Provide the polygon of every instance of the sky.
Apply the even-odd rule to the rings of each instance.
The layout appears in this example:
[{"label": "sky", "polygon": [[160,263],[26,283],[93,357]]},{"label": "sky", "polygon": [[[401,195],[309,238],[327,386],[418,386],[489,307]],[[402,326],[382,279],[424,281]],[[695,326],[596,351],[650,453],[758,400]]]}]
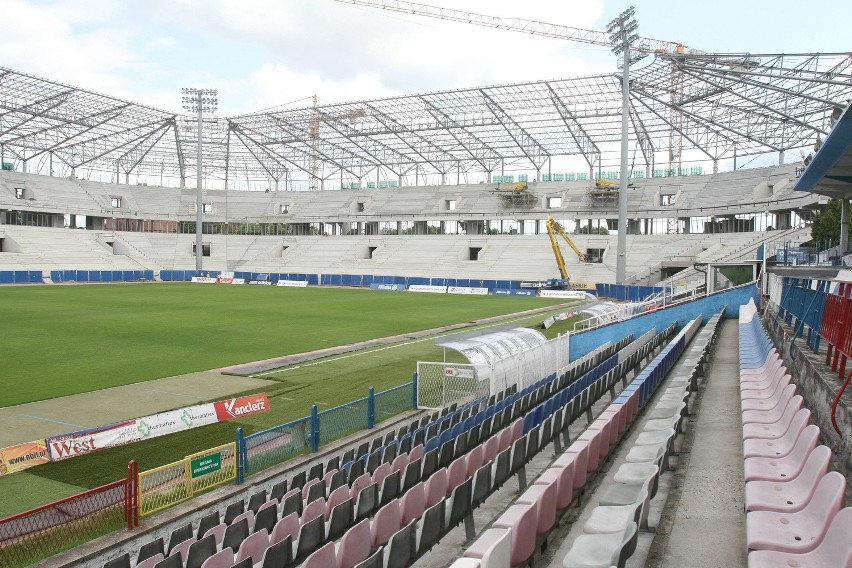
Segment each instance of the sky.
[{"label": "sky", "polygon": [[[476,86],[616,72],[615,58],[606,48],[389,12],[325,0],[1,0],[5,28],[0,37],[0,66],[174,112],[181,112],[181,87],[217,88],[219,92],[219,116],[232,116],[266,109],[309,106],[312,94],[327,103]],[[849,35],[852,2],[815,0],[806,3],[783,0],[715,0],[711,2],[634,1],[640,36],[675,41],[706,52],[791,53],[852,51]],[[516,17],[599,31],[629,5],[626,1],[578,0],[424,0],[428,4],[505,17]]]}]

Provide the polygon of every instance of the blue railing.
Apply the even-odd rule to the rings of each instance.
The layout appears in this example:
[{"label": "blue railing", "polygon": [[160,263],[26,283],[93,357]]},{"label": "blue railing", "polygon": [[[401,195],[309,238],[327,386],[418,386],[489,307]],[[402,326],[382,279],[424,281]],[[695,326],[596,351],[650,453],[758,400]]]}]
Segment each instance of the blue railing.
[{"label": "blue railing", "polygon": [[782,293],[778,316],[786,323],[794,326],[794,337],[801,337],[807,325],[806,344],[815,352],[819,352],[819,340],[828,289],[828,281],[788,277],[784,277]]}]

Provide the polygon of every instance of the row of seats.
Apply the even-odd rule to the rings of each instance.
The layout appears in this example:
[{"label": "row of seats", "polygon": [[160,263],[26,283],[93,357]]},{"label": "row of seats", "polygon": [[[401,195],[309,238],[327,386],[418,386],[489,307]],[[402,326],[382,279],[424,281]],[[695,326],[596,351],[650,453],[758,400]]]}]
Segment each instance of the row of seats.
[{"label": "row of seats", "polygon": [[831,568],[852,566],[852,507],[846,507],[846,478],[838,472],[829,470],[832,452],[826,445],[819,445],[820,428],[810,424],[810,411],[803,407],[803,400],[760,321],[754,302],[740,307],[739,331],[741,408],[742,412],[747,546],[749,550],[748,565],[752,568],[788,566]]},{"label": "row of seats", "polygon": [[[460,439],[461,430],[479,428],[484,439],[500,428],[504,419],[508,420],[544,396],[545,391],[537,383],[519,393],[508,392],[492,396],[485,412],[476,412],[474,421],[470,413],[478,410],[484,401],[475,401],[457,409],[455,405],[402,428],[398,434],[391,432],[383,441],[380,437],[353,450],[331,459],[326,467],[319,463],[293,477],[289,492],[286,479],[272,486],[270,500],[264,490],[251,495],[247,511],[242,499],[227,505],[222,523],[217,511],[200,519],[197,534],[193,537],[192,524],[173,530],[167,550],[159,538],[141,547],[137,559],[137,566],[153,566],[161,562],[173,566],[181,558],[181,565],[195,566],[214,553],[233,551],[235,563],[247,555],[259,556],[261,547],[265,546],[278,557],[291,561],[300,559],[327,540],[338,538],[347,529],[416,484],[421,477],[428,478],[446,459],[448,452],[425,452],[422,443],[408,452],[397,455],[398,449],[407,447],[406,441],[437,440],[444,442],[450,433],[454,442]],[[600,349],[573,365],[569,371],[582,372],[596,364],[618,346]],[[129,553],[107,563],[110,568],[130,566]],[[466,449],[466,444],[454,444],[449,457],[456,457]],[[289,536],[291,551],[285,552],[279,544]],[[217,561],[226,560],[227,554],[218,554]],[[478,436],[468,438],[471,444],[478,442]],[[257,534],[262,527],[267,541]],[[213,536],[213,547],[209,543],[208,536]],[[347,462],[337,470],[341,459]],[[245,542],[246,552],[239,552]]]},{"label": "row of seats", "polygon": [[[651,501],[656,495],[660,475],[668,468],[669,456],[673,453],[675,438],[683,429],[683,419],[688,407],[688,401],[714,344],[722,314],[718,313],[710,318],[685,355],[679,372],[668,380],[666,389],[645,415],[646,419],[638,436],[616,472],[611,485],[606,487],[583,527],[583,534],[577,537],[563,560],[563,568],[578,568],[598,565],[623,567],[635,550],[640,530],[648,528],[648,515]],[[608,424],[616,436],[609,437],[609,445],[611,449],[639,412],[643,384],[650,383],[650,392],[655,391],[659,383],[651,369],[645,369],[622,394],[623,398],[602,413],[596,422],[603,438],[600,447],[600,457],[605,457],[606,431]],[[658,357],[662,361],[658,367],[665,368],[663,361],[679,342],[688,339],[701,323],[699,318],[689,323]],[[590,445],[593,439],[587,436]]]},{"label": "row of seats", "polygon": [[[558,458],[530,487],[525,487],[525,479],[518,479],[522,493],[515,501],[464,553],[464,557],[457,560],[459,566],[513,566],[530,562],[536,551],[541,547],[560,514],[564,512],[614,446],[615,441],[627,430],[629,405],[620,405],[596,421],[590,421],[586,430],[564,453],[557,449]],[[587,411],[605,392],[613,390],[615,383],[625,378],[628,371],[634,368],[674,331],[674,325],[638,349],[632,350],[632,355],[593,381],[583,378],[561,391],[528,414],[524,420],[527,433],[517,442],[522,445],[525,437],[528,444],[551,437],[556,443],[572,421]]]}]

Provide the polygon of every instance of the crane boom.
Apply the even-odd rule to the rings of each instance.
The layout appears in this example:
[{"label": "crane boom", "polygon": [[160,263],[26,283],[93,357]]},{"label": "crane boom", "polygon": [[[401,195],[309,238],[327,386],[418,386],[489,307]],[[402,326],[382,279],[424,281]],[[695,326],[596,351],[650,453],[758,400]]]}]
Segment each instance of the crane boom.
[{"label": "crane boom", "polygon": [[[608,32],[578,28],[519,18],[505,18],[463,11],[400,0],[334,0],[338,2],[423,16],[492,28],[501,29],[607,47],[611,47],[610,35]],[[634,49],[648,53],[703,53],[675,42],[646,38],[640,38]]]},{"label": "crane boom", "polygon": [[552,216],[548,216],[546,223],[546,227],[561,278],[567,281],[569,278],[563,256],[557,240],[556,235],[559,234],[568,244],[577,255],[581,262],[586,262],[586,255],[582,253],[563,228]]}]

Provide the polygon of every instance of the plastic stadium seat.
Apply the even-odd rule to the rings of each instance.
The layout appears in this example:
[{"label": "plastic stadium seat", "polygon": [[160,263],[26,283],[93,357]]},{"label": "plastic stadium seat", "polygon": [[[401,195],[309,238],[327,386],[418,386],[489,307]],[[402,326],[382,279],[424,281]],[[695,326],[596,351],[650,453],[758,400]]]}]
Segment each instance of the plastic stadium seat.
[{"label": "plastic stadium seat", "polygon": [[751,423],[743,424],[743,440],[754,438],[776,439],[783,436],[796,419],[795,415],[798,413],[804,413],[809,423],[810,417],[810,411],[806,408],[802,408],[797,411],[794,407],[788,406],[785,411],[784,415],[775,423],[767,424]]},{"label": "plastic stadium seat", "polygon": [[177,544],[172,547],[168,557],[171,557],[176,555],[180,555],[182,563],[185,563],[188,555],[188,551],[191,545],[197,541],[194,536],[190,536],[190,537],[183,541]]},{"label": "plastic stadium seat", "polygon": [[294,543],[295,550],[293,556],[298,561],[313,552],[326,541],[325,526],[324,516],[320,514],[313,519],[306,522],[301,522],[298,535]]},{"label": "plastic stadium seat", "polygon": [[536,547],[536,525],[537,511],[535,505],[522,505],[518,504],[510,506],[493,524],[491,528],[511,528],[511,566],[517,566],[528,561],[535,551]]},{"label": "plastic stadium seat", "polygon": [[181,554],[173,554],[166,558],[155,565],[154,568],[184,568]]},{"label": "plastic stadium seat", "polygon": [[798,410],[802,407],[803,399],[802,395],[796,395],[788,400],[768,410],[746,410],[742,412],[742,422],[745,424],[771,424],[776,422],[792,407]]},{"label": "plastic stadium seat", "polygon": [[244,519],[247,523],[249,533],[253,532],[254,522],[255,520],[253,511],[249,510],[241,514],[236,517],[230,524],[232,525],[238,523]]},{"label": "plastic stadium seat", "polygon": [[416,548],[418,556],[423,555],[434,546],[445,532],[444,518],[446,501],[442,500],[432,507],[426,509],[420,520],[417,521],[416,540]]},{"label": "plastic stadium seat", "polygon": [[347,500],[335,506],[332,510],[326,524],[326,535],[329,540],[335,540],[341,536],[353,525],[355,520],[354,502],[350,497]]},{"label": "plastic stadium seat", "polygon": [[154,568],[155,565],[162,561],[163,561],[164,557],[162,553],[155,553],[155,554],[140,562],[136,566],[136,568]]},{"label": "plastic stadium seat", "polygon": [[563,560],[563,568],[577,568],[608,567],[612,566],[623,568],[627,560],[635,548],[638,535],[636,523],[631,523],[623,533],[584,534],[577,537]]},{"label": "plastic stadium seat", "polygon": [[810,454],[817,446],[819,431],[804,429],[791,450],[787,455],[779,458],[773,457],[752,457],[744,459],[744,478],[746,482],[758,480],[773,481],[780,481],[792,479],[800,473]]},{"label": "plastic stadium seat", "polygon": [[848,507],[838,512],[832,520],[821,542],[809,552],[798,554],[766,550],[752,551],[748,557],[748,568],[771,568],[791,566],[802,568],[823,568],[831,566],[848,567],[852,565],[852,509]]},{"label": "plastic stadium seat", "polygon": [[221,551],[206,559],[202,565],[202,568],[232,568],[234,565],[234,557],[232,549],[226,548]]},{"label": "plastic stadium seat", "polygon": [[465,557],[479,560],[481,568],[510,568],[511,546],[511,529],[505,528],[493,528],[485,531],[476,540],[464,553]]},{"label": "plastic stadium seat", "polygon": [[817,428],[816,434],[819,435],[819,428],[813,425],[807,426],[807,415],[797,413],[786,432],[780,438],[774,439],[752,438],[743,441],[743,450],[744,458],[755,457],[782,457],[790,453],[794,446],[796,441],[805,429],[810,429]]},{"label": "plastic stadium seat", "polygon": [[337,545],[335,550],[337,563],[336,568],[352,568],[365,560],[369,557],[371,550],[371,543],[370,520],[364,519],[347,531]]},{"label": "plastic stadium seat", "polygon": [[412,521],[417,519],[424,513],[426,505],[425,483],[419,482],[400,498],[401,516],[401,524],[406,525]]},{"label": "plastic stadium seat", "polygon": [[195,541],[189,548],[185,568],[200,568],[205,560],[217,552],[217,547],[216,540],[212,534],[202,539]]},{"label": "plastic stadium seat", "polygon": [[326,504],[325,515],[327,520],[329,518],[334,507],[351,498],[350,489],[345,486],[337,488],[329,494]]},{"label": "plastic stadium seat", "polygon": [[125,553],[120,556],[116,558],[109,560],[103,564],[103,568],[131,568],[130,553]]},{"label": "plastic stadium seat", "polygon": [[415,544],[415,534],[416,530],[415,521],[401,528],[395,533],[391,537],[388,543],[384,548],[383,563],[384,568],[407,568],[410,564]]},{"label": "plastic stadium seat", "polygon": [[275,500],[271,500],[262,506],[255,517],[254,531],[256,532],[262,529],[268,534],[270,533],[278,520],[278,512],[277,503]]},{"label": "plastic stadium seat", "polygon": [[336,566],[335,547],[334,543],[327,543],[327,544],[316,550],[307,557],[302,565],[303,568],[332,568]]},{"label": "plastic stadium seat", "polygon": [[755,411],[766,411],[776,407],[780,403],[788,401],[796,394],[796,386],[793,384],[785,384],[778,382],[770,396],[766,398],[749,399],[741,400],[741,409],[744,411],[754,410]]},{"label": "plastic stadium seat", "polygon": [[584,533],[588,534],[622,532],[626,531],[630,523],[640,524],[641,519],[645,516],[643,512],[647,498],[647,491],[643,490],[636,497],[633,503],[625,505],[601,505],[594,508],[591,515],[586,521],[583,528]]},{"label": "plastic stadium seat", "polygon": [[282,518],[292,513],[300,515],[303,509],[303,502],[300,488],[294,488],[287,492],[282,498],[279,509],[279,512]]},{"label": "plastic stadium seat", "polygon": [[425,483],[426,503],[427,508],[433,506],[447,495],[448,480],[448,476],[446,468],[442,468],[434,473]]},{"label": "plastic stadium seat", "polygon": [[240,545],[246,537],[250,534],[249,532],[247,519],[243,519],[226,527],[221,545],[222,549],[229,548],[234,552],[238,550]]},{"label": "plastic stadium seat", "polygon": [[319,516],[323,516],[324,519],[326,507],[325,501],[321,499],[318,499],[305,506],[304,510],[300,518],[300,525],[310,521]]},{"label": "plastic stadium seat", "polygon": [[251,495],[248,502],[248,510],[252,511],[256,514],[262,505],[268,501],[267,497],[266,490],[262,490]]},{"label": "plastic stadium seat", "polygon": [[163,540],[162,538],[157,538],[143,545],[139,550],[136,560],[137,564],[159,553],[163,557],[165,557],[165,550]]},{"label": "plastic stadium seat", "polygon": [[782,513],[766,511],[756,511],[748,513],[746,517],[746,528],[747,544],[749,549],[763,549],[797,553],[809,552],[815,548],[826,535],[830,522],[843,505],[845,499],[846,479],[838,472],[828,472],[820,481],[811,499],[802,510],[792,513]]},{"label": "plastic stadium seat", "polygon": [[520,504],[532,504],[536,505],[536,533],[539,535],[544,535],[548,533],[556,522],[557,496],[557,483],[555,479],[550,483],[536,483],[527,488],[522,495],[519,496],[515,503]]},{"label": "plastic stadium seat", "polygon": [[783,481],[752,481],[745,484],[745,511],[761,510],[781,512],[794,512],[802,509],[811,498],[820,479],[828,472],[831,456],[830,448],[821,445],[815,448],[810,454],[801,472],[794,479]]},{"label": "plastic stadium seat", "polygon": [[553,467],[543,472],[535,481],[533,485],[542,484],[548,484],[555,481],[556,485],[555,506],[557,510],[562,510],[568,507],[573,499],[573,486],[574,462],[569,462],[569,464],[559,467]]},{"label": "plastic stadium seat", "polygon": [[252,560],[252,564],[259,563],[262,559],[265,552],[269,545],[269,540],[265,531],[258,531],[248,536],[240,545],[235,561],[240,562],[249,556]]},{"label": "plastic stadium seat", "polygon": [[223,540],[224,534],[228,526],[221,522],[220,524],[210,528],[204,533],[204,536],[213,536],[215,540],[217,547],[221,547],[222,542]]},{"label": "plastic stadium seat", "polygon": [[167,550],[165,556],[171,556],[175,546],[193,537],[192,524],[186,524],[172,531],[170,536]]},{"label": "plastic stadium seat", "polygon": [[378,510],[371,523],[371,536],[372,546],[376,547],[385,545],[390,539],[393,534],[400,528],[401,520],[401,513],[398,500],[394,500]]},{"label": "plastic stadium seat", "polygon": [[244,503],[242,499],[240,499],[228,505],[226,509],[223,521],[226,525],[230,525],[237,516],[245,512]]},{"label": "plastic stadium seat", "polygon": [[296,538],[299,528],[299,517],[297,513],[291,513],[277,522],[270,536],[270,544],[275,544],[288,537]]},{"label": "plastic stadium seat", "polygon": [[292,538],[288,536],[277,542],[273,543],[270,540],[270,546],[266,549],[261,566],[261,568],[280,568],[289,565],[292,561]]},{"label": "plastic stadium seat", "polygon": [[220,524],[220,517],[218,511],[214,511],[214,512],[204,516],[200,519],[198,529],[196,535],[199,540],[204,536],[209,529],[215,526]]}]

